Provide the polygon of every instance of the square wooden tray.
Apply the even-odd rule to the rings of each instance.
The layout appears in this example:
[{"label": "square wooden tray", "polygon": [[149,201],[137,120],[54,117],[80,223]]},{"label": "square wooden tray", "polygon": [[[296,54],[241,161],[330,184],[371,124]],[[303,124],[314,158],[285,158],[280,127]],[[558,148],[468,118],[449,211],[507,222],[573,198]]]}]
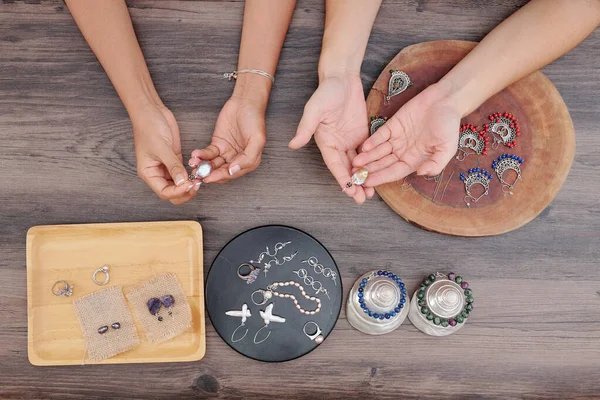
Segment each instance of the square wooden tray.
[{"label": "square wooden tray", "polygon": [[[74,299],[113,285],[123,285],[125,295],[130,286],[164,272],[175,273],[185,291],[192,310],[192,328],[177,337],[158,345],[146,341],[142,330],[138,329],[141,341],[140,346],[95,364],[173,362],[196,361],[204,357],[205,350],[202,228],[199,223],[192,221],[125,223],[45,226],[32,227],[27,235],[28,360],[36,366],[69,365],[81,365],[84,361],[85,342],[72,305]],[[110,266],[110,282],[104,287],[96,285],[92,280],[93,271],[105,264]],[[72,297],[54,296],[50,290],[57,280],[67,280],[74,288]]]}]

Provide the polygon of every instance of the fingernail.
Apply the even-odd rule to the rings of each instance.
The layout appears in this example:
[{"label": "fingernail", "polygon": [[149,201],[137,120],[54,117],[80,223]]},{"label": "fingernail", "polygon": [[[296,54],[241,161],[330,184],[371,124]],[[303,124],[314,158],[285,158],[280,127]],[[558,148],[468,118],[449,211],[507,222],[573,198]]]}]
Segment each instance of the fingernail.
[{"label": "fingernail", "polygon": [[241,170],[241,167],[238,165],[233,165],[229,170],[230,177],[231,176],[235,174]]},{"label": "fingernail", "polygon": [[194,185],[194,190],[197,191],[198,191],[200,187],[202,184],[202,182],[199,182]]},{"label": "fingernail", "polygon": [[193,183],[189,185],[185,192],[187,193],[188,192],[196,185]]},{"label": "fingernail", "polygon": [[176,186],[180,186],[187,180],[185,176],[181,174],[177,174],[175,178],[175,180]]},{"label": "fingernail", "polygon": [[195,167],[199,164],[194,160],[200,160],[197,158],[193,158],[189,160],[188,165],[191,167]]}]

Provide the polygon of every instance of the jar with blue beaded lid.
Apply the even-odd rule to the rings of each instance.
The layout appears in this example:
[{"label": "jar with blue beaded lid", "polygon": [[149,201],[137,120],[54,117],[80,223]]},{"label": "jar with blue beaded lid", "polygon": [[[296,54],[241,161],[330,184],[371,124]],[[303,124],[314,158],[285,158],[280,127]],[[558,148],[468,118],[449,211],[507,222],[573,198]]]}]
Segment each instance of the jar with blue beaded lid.
[{"label": "jar with blue beaded lid", "polygon": [[391,332],[399,327],[407,317],[409,307],[405,284],[398,276],[391,271],[388,264],[385,269],[370,271],[360,277],[353,286],[348,297],[347,308],[347,319],[352,326],[363,333],[374,335],[379,335]]}]

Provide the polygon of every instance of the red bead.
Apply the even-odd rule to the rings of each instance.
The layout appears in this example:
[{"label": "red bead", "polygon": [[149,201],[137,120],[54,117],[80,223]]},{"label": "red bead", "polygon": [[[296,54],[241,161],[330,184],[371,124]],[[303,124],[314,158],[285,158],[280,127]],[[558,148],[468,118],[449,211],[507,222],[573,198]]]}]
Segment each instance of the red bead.
[{"label": "red bead", "polygon": [[515,126],[514,124],[510,124],[510,126],[509,124],[510,128],[513,128],[514,130]]},{"label": "red bead", "polygon": [[504,117],[508,117],[509,114],[506,112],[504,112],[503,115]]}]

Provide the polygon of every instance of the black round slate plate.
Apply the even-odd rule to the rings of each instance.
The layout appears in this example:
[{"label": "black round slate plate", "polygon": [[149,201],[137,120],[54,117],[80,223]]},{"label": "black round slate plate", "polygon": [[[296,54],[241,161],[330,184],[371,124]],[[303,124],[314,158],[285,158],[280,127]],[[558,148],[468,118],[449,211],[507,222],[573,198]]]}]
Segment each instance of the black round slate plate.
[{"label": "black round slate plate", "polygon": [[[222,249],[213,262],[206,283],[206,302],[209,317],[215,330],[228,345],[243,355],[260,361],[275,362],[287,361],[305,355],[319,346],[302,332],[306,322],[313,321],[317,323],[324,337],[328,336],[338,319],[342,302],[342,285],[337,267],[332,257],[324,246],[311,236],[295,228],[278,225],[271,225],[254,228],[239,235],[233,239]],[[274,297],[263,305],[255,305],[251,299],[251,293],[259,289],[264,289],[272,283],[291,280],[300,283],[309,296],[315,296],[321,299],[322,307],[320,312],[314,315],[301,314],[290,298]],[[282,265],[273,264],[265,277],[263,264],[273,258],[266,256],[262,263],[260,275],[254,283],[248,284],[237,276],[238,265],[256,259],[268,247],[272,255],[276,243],[292,242],[278,252],[277,259],[298,252],[292,260]],[[265,324],[258,311],[265,310],[270,303],[274,303],[273,314],[286,318],[285,323],[272,322],[260,332],[257,340],[261,340],[271,329],[271,333],[267,340],[259,344],[254,344],[255,333]],[[241,318],[225,315],[228,310],[241,310],[244,303],[248,305],[252,315],[246,322],[245,326],[238,330],[235,339],[241,338],[247,326],[248,332],[243,340],[233,343],[231,339],[232,333],[241,324]],[[322,292],[316,295],[314,289],[293,272],[304,268],[308,274],[323,285],[329,294],[329,298]],[[277,288],[280,293],[294,294],[303,308],[307,310],[316,309],[316,302],[304,298],[295,286]],[[312,266],[302,262],[312,256],[316,257],[323,267],[332,269],[336,273],[335,281],[315,272]],[[255,297],[257,302],[263,299],[258,293]]]}]

